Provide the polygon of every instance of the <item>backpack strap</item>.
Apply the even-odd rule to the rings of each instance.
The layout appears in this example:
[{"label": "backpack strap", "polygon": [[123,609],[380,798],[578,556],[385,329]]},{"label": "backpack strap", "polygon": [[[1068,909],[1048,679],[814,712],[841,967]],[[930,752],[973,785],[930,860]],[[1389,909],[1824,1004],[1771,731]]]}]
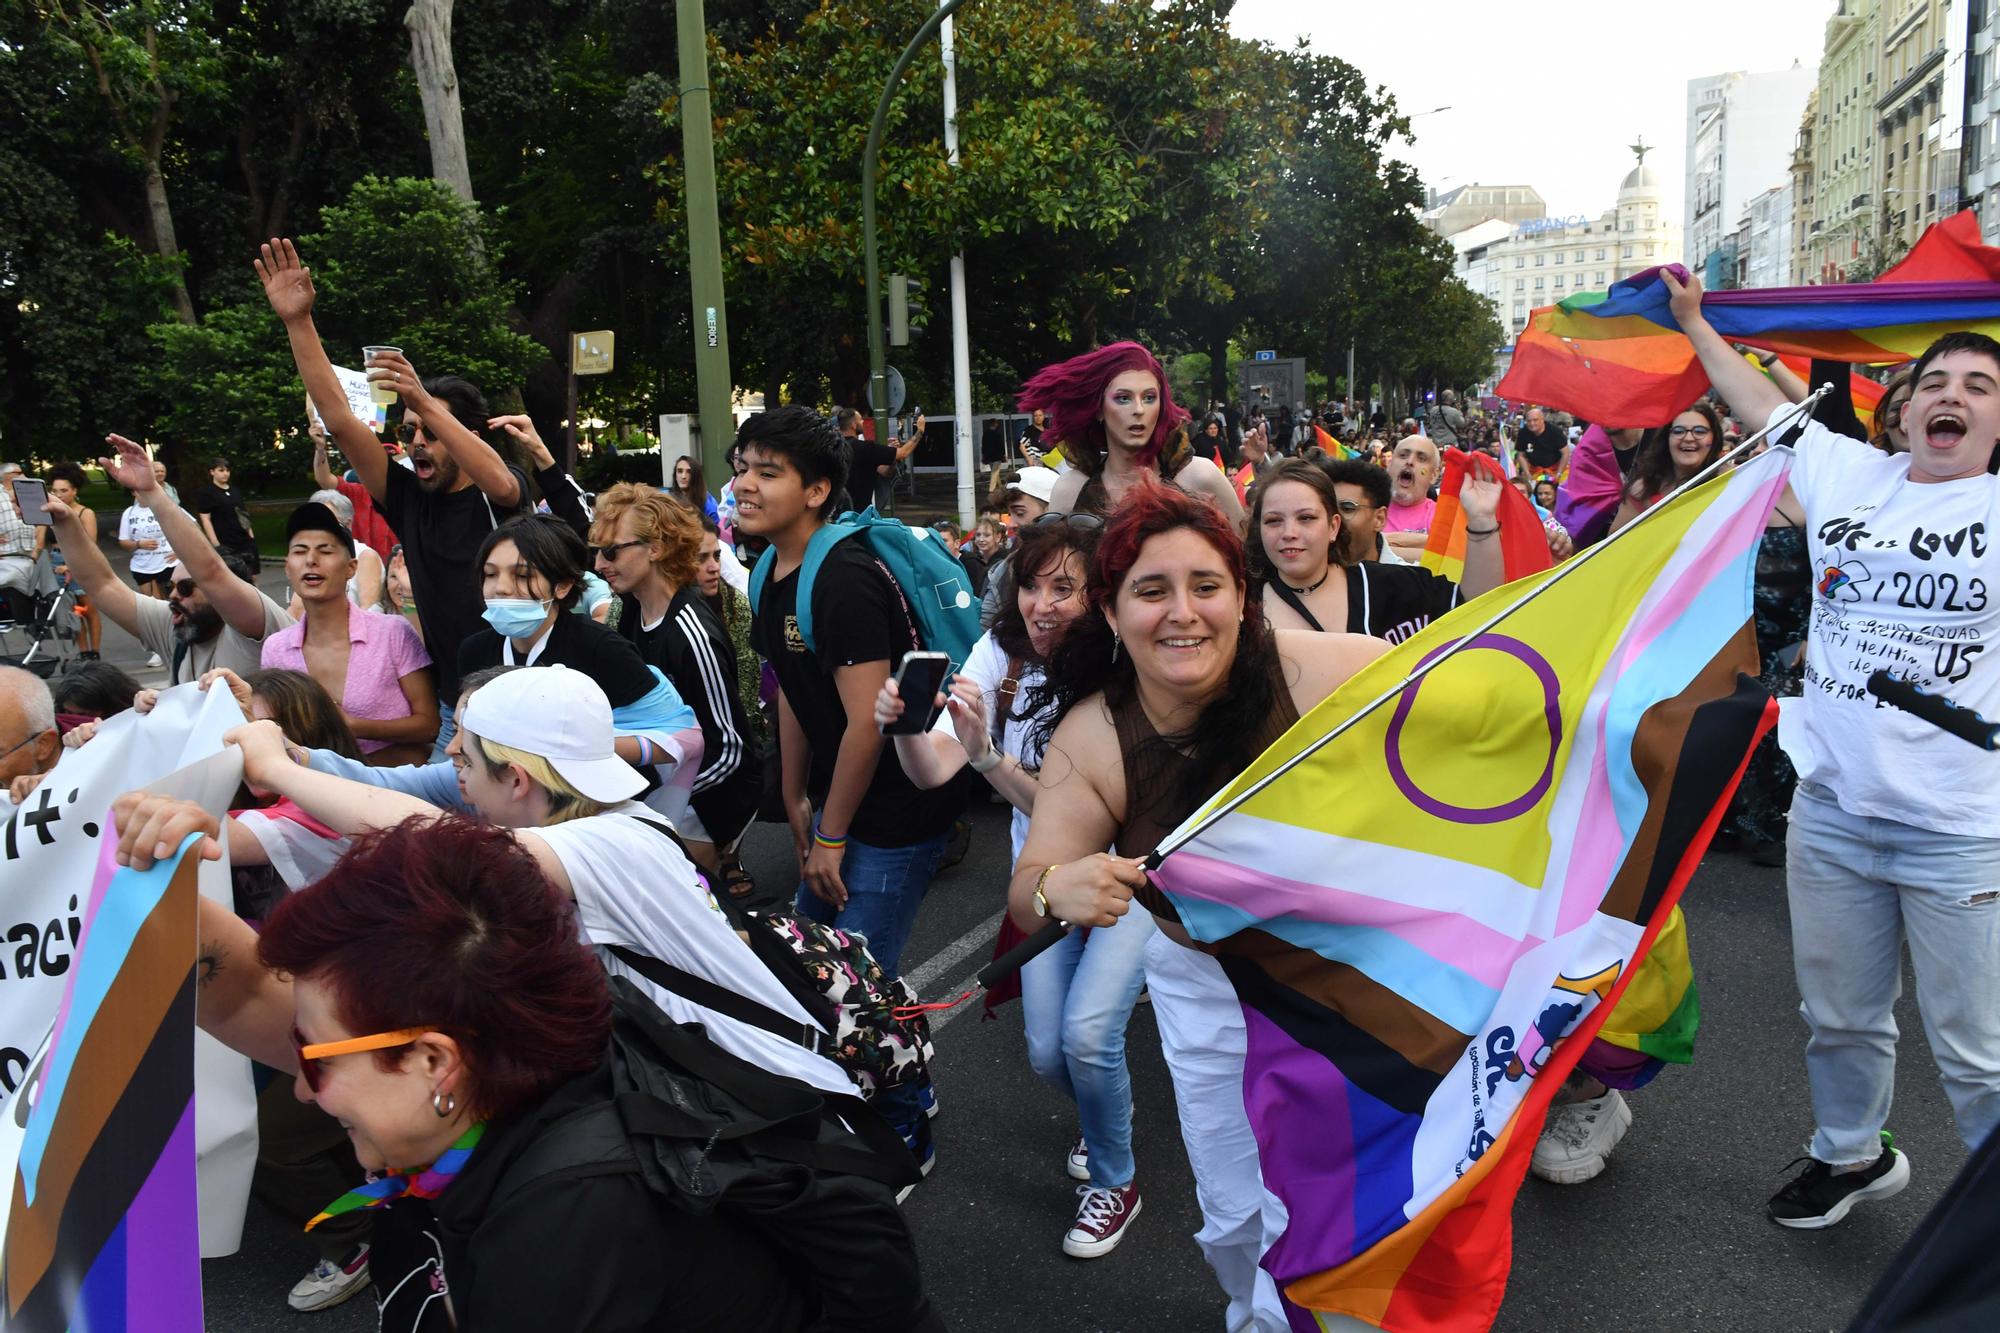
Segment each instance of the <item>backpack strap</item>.
[{"label": "backpack strap", "polygon": [[860,531],[860,524],[837,519],[822,525],[809,539],[799,572],[800,582],[795,601],[795,616],[802,641],[809,652],[817,652],[813,626],[813,605],[817,574],[824,560],[835,545]]},{"label": "backpack strap", "polygon": [[815,1026],[786,1017],[760,1003],[716,983],[622,945],[604,944],[604,948],[634,971],[668,991],[721,1015],[757,1028],[821,1056],[829,1056],[835,1044],[829,1035]]},{"label": "backpack strap", "polygon": [[488,1207],[492,1211],[537,1182],[557,1176],[571,1179],[604,1175],[641,1174],[641,1168],[629,1145],[618,1111],[611,1103],[599,1102],[579,1109],[551,1123],[511,1164],[496,1187]]},{"label": "backpack strap", "polygon": [[1005,726],[1013,707],[1019,688],[1019,678],[1024,668],[1025,659],[1018,655],[1010,655],[1006,667],[1006,672],[997,692],[995,710],[990,722],[990,736],[995,747],[1000,748]]}]

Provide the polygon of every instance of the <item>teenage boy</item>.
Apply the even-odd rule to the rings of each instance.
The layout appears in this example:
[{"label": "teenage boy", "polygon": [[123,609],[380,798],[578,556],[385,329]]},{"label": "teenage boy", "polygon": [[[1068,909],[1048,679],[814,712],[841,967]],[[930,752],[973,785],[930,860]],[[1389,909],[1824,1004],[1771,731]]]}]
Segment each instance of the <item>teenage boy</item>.
[{"label": "teenage boy", "polygon": [[859,537],[840,542],[828,552],[816,575],[812,618],[816,643],[809,649],[799,629],[796,602],[806,547],[846,485],[847,445],[824,419],[805,407],[785,407],[749,417],[736,437],[747,470],[735,479],[738,530],[766,539],[777,553],[752,624],[751,644],[772,665],[778,681],[783,796],[801,868],[798,911],[865,936],[873,954],[890,975],[898,974],[901,951],[964,800],[959,784],[923,791],[912,783],[873,722],[874,697],[905,654],[922,646],[900,587]]},{"label": "teenage boy", "polygon": [[[1923,1022],[1963,1142],[1975,1151],[2000,1122],[2000,759],[1868,696],[1865,681],[1882,667],[1986,716],[2000,716],[2000,667],[1980,650],[2000,636],[2000,480],[1990,473],[2000,435],[2000,344],[1980,334],[1951,333],[1934,342],[1913,364],[1913,394],[1902,416],[1910,451],[1888,456],[1809,421],[1799,430],[1790,484],[1802,504],[1814,578],[1803,696],[1786,740],[1800,779],[1790,814],[1787,871],[1795,971],[1808,1033],[1806,1064],[1816,1124],[1808,1165],[1769,1202],[1769,1216],[1786,1227],[1815,1229],[1838,1224],[1857,1203],[1888,1197],[1905,1187],[1911,1167],[1884,1127],[1893,1091],[1903,940],[1909,940]],[[1733,414],[1747,423],[1775,422],[1792,407],[1777,386],[1727,345],[1701,315],[1699,281],[1682,286],[1663,271],[1674,315]]]}]

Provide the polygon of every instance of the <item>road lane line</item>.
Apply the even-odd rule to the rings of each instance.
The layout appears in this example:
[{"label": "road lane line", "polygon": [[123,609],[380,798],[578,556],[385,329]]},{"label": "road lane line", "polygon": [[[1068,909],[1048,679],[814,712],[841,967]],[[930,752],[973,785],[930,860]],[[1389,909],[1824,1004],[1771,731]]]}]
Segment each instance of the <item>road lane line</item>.
[{"label": "road lane line", "polygon": [[[983,946],[989,948],[996,937],[1004,907],[983,920],[909,972],[903,978],[920,999],[924,998],[930,985]],[[963,991],[962,985],[948,993],[955,995]]]}]

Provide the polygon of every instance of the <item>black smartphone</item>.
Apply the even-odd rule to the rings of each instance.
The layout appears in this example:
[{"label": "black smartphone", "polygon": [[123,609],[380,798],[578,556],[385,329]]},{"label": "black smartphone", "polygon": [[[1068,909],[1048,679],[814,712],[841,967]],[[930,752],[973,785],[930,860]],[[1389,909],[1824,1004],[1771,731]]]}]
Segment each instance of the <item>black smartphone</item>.
[{"label": "black smartphone", "polygon": [[14,492],[23,520],[31,525],[52,527],[53,517],[43,509],[47,499],[46,485],[42,480],[25,477],[18,478],[14,484]]},{"label": "black smartphone", "polygon": [[904,655],[896,675],[899,695],[906,705],[903,714],[884,729],[884,735],[918,735],[927,732],[935,722],[941,710],[935,703],[949,676],[950,660],[947,654],[939,652],[913,651]]}]

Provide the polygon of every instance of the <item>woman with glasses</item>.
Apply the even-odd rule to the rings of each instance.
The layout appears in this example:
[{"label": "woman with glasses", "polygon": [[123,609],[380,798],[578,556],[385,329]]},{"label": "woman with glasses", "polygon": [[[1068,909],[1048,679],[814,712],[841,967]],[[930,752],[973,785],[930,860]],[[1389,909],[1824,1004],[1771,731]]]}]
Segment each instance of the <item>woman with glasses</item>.
[{"label": "woman with glasses", "polygon": [[1249,564],[1266,620],[1275,628],[1343,631],[1400,642],[1468,598],[1477,596],[1502,582],[1497,509],[1502,483],[1497,478],[1468,476],[1459,496],[1468,518],[1469,537],[1462,585],[1420,567],[1365,560],[1343,566],[1338,557],[1344,509],[1333,479],[1320,463],[1297,459],[1281,461],[1265,474],[1253,494]]},{"label": "woman with glasses", "polygon": [[[590,944],[589,901],[537,849],[537,836],[433,811],[365,831],[329,876],[278,905],[259,934],[207,899],[200,904],[198,1020],[215,1037],[277,1070],[297,1073],[296,1096],[337,1118],[371,1180],[321,1204],[320,1227],[360,1213],[373,1217],[370,1269],[385,1333],[527,1328],[552,1332],[661,1328],[788,1333],[809,1328],[942,1328],[924,1297],[909,1236],[884,1188],[836,1176],[851,1199],[856,1236],[829,1234],[820,1243],[854,1270],[836,1285],[779,1225],[731,1202],[678,1205],[641,1172],[652,1144],[622,1135],[612,1068],[614,995]],[[115,807],[121,862],[143,869],[193,833],[216,834],[214,822],[193,804],[130,793]],[[800,1199],[823,1199],[829,1183],[800,1167]],[[610,1131],[578,1138],[579,1120]]]},{"label": "woman with glasses", "polygon": [[1041,370],[1022,388],[1020,410],[1047,412],[1045,440],[1059,443],[1072,469],[1057,482],[1048,505],[1055,512],[1111,513],[1135,485],[1147,477],[1161,478],[1210,500],[1240,530],[1245,519],[1241,500],[1219,466],[1193,453],[1184,429],[1190,415],[1174,403],[1163,367],[1149,350],[1130,340],[1085,353]]},{"label": "woman with glasses", "polygon": [[621,601],[617,633],[633,645],[647,663],[661,671],[694,710],[702,735],[702,764],[691,785],[690,810],[676,825],[698,865],[719,871],[733,896],[746,897],[755,886],[735,856],[735,847],[756,810],[762,784],[761,753],[749,742],[746,704],[737,687],[736,649],[698,584],[703,532],[698,514],[653,487],[620,483],[598,497],[592,533],[595,568]]},{"label": "woman with glasses", "polygon": [[[1043,666],[1073,622],[1086,611],[1090,564],[1104,521],[1095,515],[1050,513],[1021,529],[1016,550],[1003,573],[1003,613],[992,629],[977,642],[947,691],[928,701],[903,701],[893,678],[885,683],[875,705],[876,723],[884,728],[911,707],[942,708],[928,733],[895,737],[898,758],[914,784],[926,790],[944,785],[969,765],[1012,804],[1012,851],[1017,858],[1028,835],[1043,753],[1032,737],[1037,723],[1022,707],[1030,692],[1044,686]],[[1061,1243],[1065,1254],[1082,1259],[1108,1254],[1123,1238],[1124,1226],[1102,1226],[1105,1216],[1126,1217],[1137,1211],[1130,1079],[1126,1059],[1126,1030],[1143,983],[1143,949],[1155,927],[1145,914],[1135,914],[1108,928],[1074,932],[1022,968],[1020,983],[1029,1060],[1036,1073],[1076,1104],[1081,1127],[1065,1156],[1065,1171],[1079,1184],[1080,1206]]]},{"label": "woman with glasses", "polygon": [[1609,527],[1614,533],[1719,458],[1724,453],[1724,431],[1721,417],[1713,402],[1704,398],[1677,415],[1671,423],[1648,432],[1641,440],[1622,502]]}]

